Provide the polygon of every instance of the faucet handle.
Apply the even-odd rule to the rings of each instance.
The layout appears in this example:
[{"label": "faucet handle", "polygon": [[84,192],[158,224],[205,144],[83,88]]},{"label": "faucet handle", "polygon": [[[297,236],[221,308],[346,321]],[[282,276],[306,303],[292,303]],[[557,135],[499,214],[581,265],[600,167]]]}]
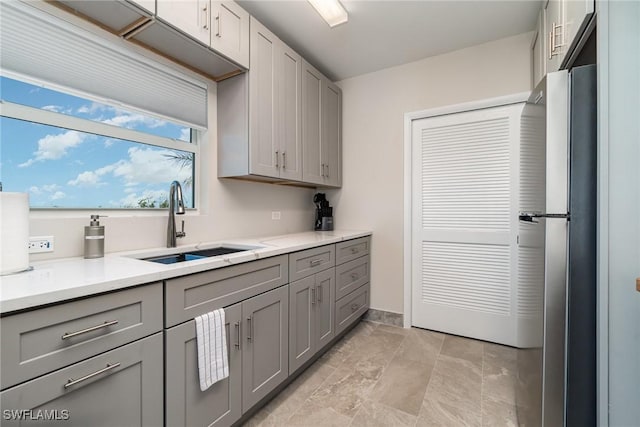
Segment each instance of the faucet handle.
[{"label": "faucet handle", "polygon": [[183,219],[181,222],[181,230],[180,232],[176,232],[176,236],[177,238],[181,238],[186,236],[186,232],[184,230],[184,226],[185,222]]}]

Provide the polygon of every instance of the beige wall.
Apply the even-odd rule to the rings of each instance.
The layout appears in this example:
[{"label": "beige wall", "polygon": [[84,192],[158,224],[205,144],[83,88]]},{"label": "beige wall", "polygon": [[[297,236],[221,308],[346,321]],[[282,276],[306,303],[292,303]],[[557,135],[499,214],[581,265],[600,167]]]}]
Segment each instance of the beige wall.
[{"label": "beige wall", "polygon": [[403,127],[404,113],[506,95],[530,90],[530,59],[529,52],[532,32],[515,36],[368,74],[355,77],[339,82],[343,92],[343,189],[328,192],[328,197],[334,208],[336,226],[340,228],[373,230],[372,257],[371,308],[403,313]]}]

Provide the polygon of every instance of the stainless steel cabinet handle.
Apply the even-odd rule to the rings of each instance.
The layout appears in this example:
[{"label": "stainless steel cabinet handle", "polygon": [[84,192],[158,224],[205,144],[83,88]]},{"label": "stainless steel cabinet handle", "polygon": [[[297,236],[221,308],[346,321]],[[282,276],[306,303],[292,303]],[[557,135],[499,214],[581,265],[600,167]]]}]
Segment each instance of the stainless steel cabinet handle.
[{"label": "stainless steel cabinet handle", "polygon": [[208,14],[208,7],[209,6],[205,5],[202,10],[203,10],[203,21],[204,23],[202,27],[203,27],[203,29],[207,30],[209,29]]},{"label": "stainless steel cabinet handle", "polygon": [[310,266],[313,267],[320,265],[322,262],[322,260],[321,259],[318,259],[310,261]]},{"label": "stainless steel cabinet handle", "polygon": [[313,306],[316,302],[316,289],[317,288],[313,287],[311,289],[311,303]]},{"label": "stainless steel cabinet handle", "polygon": [[279,158],[279,151],[275,151],[275,166],[277,170],[279,167],[279,162],[278,164]]},{"label": "stainless steel cabinet handle", "polygon": [[323,288],[324,287],[320,286],[318,288],[317,286],[318,292],[318,301],[319,303],[322,302],[323,294]]},{"label": "stainless steel cabinet handle", "polygon": [[351,305],[351,309],[353,313],[354,312],[357,311],[360,306],[359,305],[354,303],[354,304]]},{"label": "stainless steel cabinet handle", "polygon": [[65,389],[87,380],[91,378],[111,370],[116,368],[120,366],[120,363],[116,363],[114,364],[109,364],[104,368],[92,373],[77,379],[70,378],[66,384],[63,385]]},{"label": "stainless steel cabinet handle", "polygon": [[215,35],[217,37],[221,37],[221,25],[220,14],[218,14],[215,19],[216,19],[217,25],[217,31]]},{"label": "stainless steel cabinet handle", "polygon": [[357,254],[359,252],[359,248],[356,247],[352,247],[351,249],[351,253],[353,254]]},{"label": "stainless steel cabinet handle", "polygon": [[286,154],[284,150],[282,153],[282,169],[285,169],[286,167]]},{"label": "stainless steel cabinet handle", "polygon": [[104,328],[117,324],[118,324],[118,320],[113,320],[111,321],[106,321],[102,324],[91,327],[85,329],[70,333],[67,333],[63,334],[61,338],[64,340],[67,339],[83,334],[95,331]]},{"label": "stainless steel cabinet handle", "polygon": [[325,166],[323,163],[321,166],[321,177],[324,177]]},{"label": "stainless steel cabinet handle", "polygon": [[236,333],[236,342],[234,345],[239,351],[241,347],[241,333],[240,326],[241,328],[240,322],[236,322],[234,325]]},{"label": "stainless steel cabinet handle", "polygon": [[351,273],[351,276],[352,280],[357,280],[359,278],[359,274],[354,272],[355,273]]},{"label": "stainless steel cabinet handle", "polygon": [[252,341],[254,329],[253,331],[253,321],[252,317],[248,317],[247,320],[248,328],[248,332],[247,337],[248,341]]},{"label": "stainless steel cabinet handle", "polygon": [[326,166],[326,172],[325,177],[327,178],[331,177],[329,175],[329,166],[328,164],[324,165]]}]

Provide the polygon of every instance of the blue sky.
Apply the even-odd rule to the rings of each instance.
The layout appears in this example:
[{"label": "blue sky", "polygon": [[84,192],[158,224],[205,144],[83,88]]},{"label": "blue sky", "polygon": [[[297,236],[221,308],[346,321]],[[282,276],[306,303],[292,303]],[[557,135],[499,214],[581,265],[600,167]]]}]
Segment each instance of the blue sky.
[{"label": "blue sky", "polygon": [[[168,149],[73,131],[9,118],[0,117],[0,177],[4,191],[29,192],[31,207],[108,208],[136,206],[138,200],[149,198],[158,201],[166,199],[170,181],[176,179],[183,182],[191,176],[191,168],[181,168],[178,162],[166,156],[176,152]],[[127,111],[0,76],[0,96],[3,100],[176,139],[189,140],[189,128],[137,113]],[[192,193],[188,189],[184,195]]]}]

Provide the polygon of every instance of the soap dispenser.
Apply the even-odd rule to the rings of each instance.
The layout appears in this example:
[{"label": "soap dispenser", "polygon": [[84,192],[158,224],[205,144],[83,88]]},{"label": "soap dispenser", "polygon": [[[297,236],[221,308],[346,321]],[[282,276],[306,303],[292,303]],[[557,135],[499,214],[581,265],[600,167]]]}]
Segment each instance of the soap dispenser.
[{"label": "soap dispenser", "polygon": [[105,227],[100,225],[99,221],[100,215],[91,215],[90,225],[84,227],[84,258],[90,259],[95,258],[100,258],[104,256]]}]

